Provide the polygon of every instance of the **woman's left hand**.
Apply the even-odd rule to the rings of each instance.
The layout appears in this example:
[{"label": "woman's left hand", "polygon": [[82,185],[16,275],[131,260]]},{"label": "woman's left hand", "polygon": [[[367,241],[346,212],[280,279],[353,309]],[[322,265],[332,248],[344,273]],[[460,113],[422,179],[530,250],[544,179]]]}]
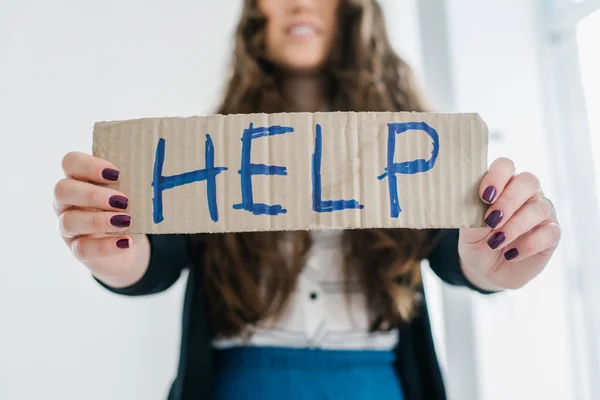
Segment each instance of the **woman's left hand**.
[{"label": "woman's left hand", "polygon": [[464,274],[471,283],[481,289],[493,291],[505,289],[516,289],[522,287],[540,273],[545,267],[559,243],[561,232],[552,202],[545,198],[538,178],[530,173],[526,172],[515,175],[515,165],[510,159],[500,158],[493,162],[480,185],[480,198],[490,206],[485,215],[485,223],[489,228],[460,229],[459,250],[461,264]]}]

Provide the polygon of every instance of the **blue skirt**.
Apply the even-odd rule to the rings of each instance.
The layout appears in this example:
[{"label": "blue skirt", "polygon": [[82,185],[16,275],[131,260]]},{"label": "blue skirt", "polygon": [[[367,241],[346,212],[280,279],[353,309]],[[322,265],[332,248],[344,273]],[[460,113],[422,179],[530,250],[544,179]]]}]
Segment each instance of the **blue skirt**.
[{"label": "blue skirt", "polygon": [[214,350],[213,400],[261,400],[265,399],[304,400],[364,400],[368,399],[389,400],[403,400],[402,389],[394,367],[395,354],[390,351],[351,351],[258,347],[244,347],[224,350]]}]

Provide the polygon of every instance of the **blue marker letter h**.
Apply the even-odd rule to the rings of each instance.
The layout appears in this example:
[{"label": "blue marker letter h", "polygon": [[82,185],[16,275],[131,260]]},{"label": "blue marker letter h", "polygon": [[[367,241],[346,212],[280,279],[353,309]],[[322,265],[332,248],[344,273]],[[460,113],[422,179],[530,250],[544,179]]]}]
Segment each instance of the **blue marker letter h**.
[{"label": "blue marker letter h", "polygon": [[211,137],[207,133],[205,147],[205,169],[193,171],[177,175],[167,176],[162,175],[165,153],[166,142],[164,138],[159,139],[156,151],[152,184],[154,192],[153,205],[153,215],[154,223],[157,224],[164,220],[162,195],[165,190],[192,183],[205,180],[207,183],[207,198],[210,217],[214,222],[218,221],[218,210],[216,196],[216,177],[223,171],[227,170],[227,167],[214,167],[214,146]]}]

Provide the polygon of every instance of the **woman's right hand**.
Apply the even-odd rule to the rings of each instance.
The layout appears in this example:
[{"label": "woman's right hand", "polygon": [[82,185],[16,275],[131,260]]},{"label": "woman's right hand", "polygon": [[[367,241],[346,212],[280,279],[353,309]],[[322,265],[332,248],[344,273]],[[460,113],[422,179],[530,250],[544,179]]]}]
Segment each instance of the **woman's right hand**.
[{"label": "woman's right hand", "polygon": [[58,225],[60,233],[76,259],[83,263],[97,279],[114,288],[130,286],[142,278],[147,268],[150,254],[149,242],[145,235],[128,235],[120,234],[128,229],[131,223],[131,218],[125,211],[128,205],[128,199],[124,194],[109,188],[96,185],[115,183],[119,177],[118,169],[109,162],[84,153],[70,152],[63,159],[62,166],[66,177],[55,185],[54,208],[58,217]]}]

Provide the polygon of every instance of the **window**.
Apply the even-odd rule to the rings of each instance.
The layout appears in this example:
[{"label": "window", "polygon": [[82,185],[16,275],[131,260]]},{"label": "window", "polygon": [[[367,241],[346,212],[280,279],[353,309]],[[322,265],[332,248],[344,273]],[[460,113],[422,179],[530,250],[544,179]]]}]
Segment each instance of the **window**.
[{"label": "window", "polygon": [[596,227],[600,222],[600,54],[598,42],[600,38],[600,0],[542,0],[545,12],[545,29],[542,44],[546,50],[548,69],[547,82],[552,82],[546,93],[548,100],[548,117],[555,127],[549,135],[554,149],[553,158],[557,160],[555,170],[561,191],[561,221],[563,229],[562,261],[570,277],[567,291],[572,379],[576,399],[590,400],[600,398],[600,283],[600,263],[597,259],[597,239],[600,233]]},{"label": "window", "polygon": [[[579,61],[583,91],[587,111],[593,155],[594,165],[596,173],[596,187],[599,191],[598,196],[600,199],[600,42],[600,9],[599,9],[581,20],[577,26],[577,45],[579,52]],[[587,0],[574,0],[580,2]]]},{"label": "window", "polygon": [[425,86],[434,96],[437,109],[479,112],[490,127],[490,160],[503,155],[516,161],[518,171],[531,170],[542,179],[545,193],[555,204],[563,232],[562,243],[544,274],[525,288],[487,297],[433,283],[425,273],[434,336],[448,383],[450,399],[521,400],[543,398],[573,400],[600,400],[600,258],[597,253],[600,230],[600,104],[600,0],[562,0],[450,2],[442,0],[418,0]]}]

